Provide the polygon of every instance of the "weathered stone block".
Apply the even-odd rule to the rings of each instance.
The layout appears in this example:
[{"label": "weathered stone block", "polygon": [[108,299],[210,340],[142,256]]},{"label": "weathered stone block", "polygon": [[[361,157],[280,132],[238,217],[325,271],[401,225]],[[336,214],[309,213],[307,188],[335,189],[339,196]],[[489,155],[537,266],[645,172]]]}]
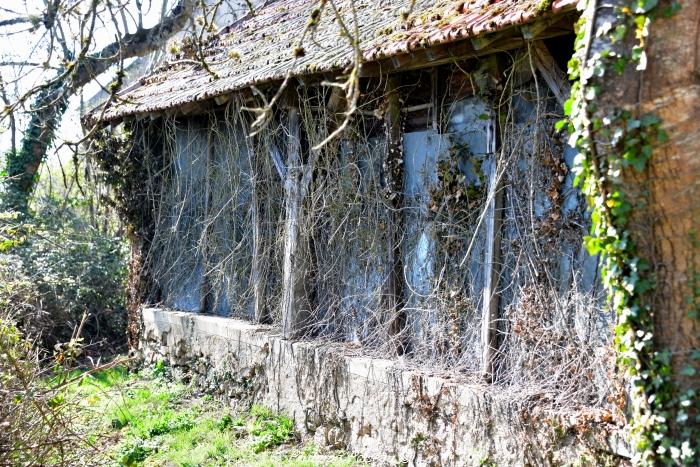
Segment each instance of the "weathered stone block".
[{"label": "weathered stone block", "polygon": [[140,351],[145,362],[154,362],[164,356],[185,374],[196,374],[194,380],[206,390],[229,396],[232,406],[243,408],[255,402],[290,415],[302,437],[312,437],[321,448],[346,448],[376,462],[415,465],[482,465],[489,463],[512,466],[537,465],[574,465],[585,458],[588,462],[603,458],[612,463],[626,463],[626,449],[619,429],[606,422],[580,423],[576,413],[557,413],[545,407],[521,406],[512,389],[462,383],[458,379],[436,376],[402,366],[392,360],[347,355],[340,345],[310,341],[291,342],[281,339],[269,326],[255,325],[239,320],[145,307],[142,311],[144,325]]}]

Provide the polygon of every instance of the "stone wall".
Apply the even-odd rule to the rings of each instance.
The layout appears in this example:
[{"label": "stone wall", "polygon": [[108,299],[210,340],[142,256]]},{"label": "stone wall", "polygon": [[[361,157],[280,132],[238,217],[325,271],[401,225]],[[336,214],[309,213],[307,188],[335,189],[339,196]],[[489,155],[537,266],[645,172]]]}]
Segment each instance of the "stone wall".
[{"label": "stone wall", "polygon": [[145,307],[140,350],[146,363],[163,360],[189,377],[203,390],[229,398],[233,406],[244,408],[253,403],[264,405],[292,416],[301,435],[312,438],[319,447],[349,449],[378,464],[425,465],[567,465],[626,464],[627,454],[619,429],[609,422],[604,414],[591,410],[560,414],[524,402],[511,390],[457,382],[458,375],[438,376],[407,368],[396,361],[359,356],[352,347],[315,341],[292,342],[281,339],[271,328],[238,320]]}]

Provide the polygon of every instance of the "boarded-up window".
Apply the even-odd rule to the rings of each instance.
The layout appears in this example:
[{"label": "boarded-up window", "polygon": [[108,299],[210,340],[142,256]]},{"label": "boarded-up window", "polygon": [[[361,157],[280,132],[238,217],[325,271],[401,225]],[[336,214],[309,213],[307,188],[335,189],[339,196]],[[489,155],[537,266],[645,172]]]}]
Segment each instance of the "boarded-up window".
[{"label": "boarded-up window", "polygon": [[[477,98],[467,98],[452,104],[446,111],[446,131],[438,132],[434,128],[406,133],[403,140],[405,209],[404,214],[405,235],[402,243],[407,323],[411,331],[413,351],[435,355],[451,352],[455,358],[461,358],[462,349],[478,348],[478,308],[483,278],[483,233],[475,227],[478,215],[483,206],[487,176],[484,168],[494,155],[488,153],[490,141],[493,136],[491,114],[484,100]],[[474,243],[468,258],[462,262],[470,243]]]},{"label": "boarded-up window", "polygon": [[158,216],[151,253],[151,260],[155,270],[154,276],[161,287],[165,304],[170,307],[188,311],[200,311],[202,300],[202,288],[204,277],[203,250],[203,237],[206,208],[205,184],[207,171],[208,145],[208,133],[205,119],[197,121],[190,119],[171,124],[168,152],[170,163],[165,171],[160,201],[161,211]]}]

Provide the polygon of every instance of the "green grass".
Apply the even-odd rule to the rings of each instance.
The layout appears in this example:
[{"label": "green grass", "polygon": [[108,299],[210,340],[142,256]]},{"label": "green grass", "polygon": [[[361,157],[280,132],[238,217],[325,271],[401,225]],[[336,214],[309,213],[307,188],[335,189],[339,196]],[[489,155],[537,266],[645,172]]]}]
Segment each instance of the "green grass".
[{"label": "green grass", "polygon": [[74,391],[74,395],[89,409],[83,421],[85,433],[91,433],[91,442],[100,447],[105,458],[101,465],[192,466],[242,465],[251,466],[348,466],[365,465],[349,453],[322,454],[312,445],[299,445],[292,419],[262,406],[254,406],[247,412],[233,415],[227,405],[208,396],[196,396],[184,385],[171,382],[165,377],[167,371],[161,366],[141,373],[128,373],[125,368],[118,367],[89,375]]}]

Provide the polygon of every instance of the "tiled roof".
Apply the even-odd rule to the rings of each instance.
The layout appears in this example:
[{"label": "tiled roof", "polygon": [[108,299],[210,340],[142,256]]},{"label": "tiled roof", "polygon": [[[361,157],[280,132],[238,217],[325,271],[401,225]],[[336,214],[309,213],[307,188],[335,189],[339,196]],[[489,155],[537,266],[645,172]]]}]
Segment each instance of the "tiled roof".
[{"label": "tiled roof", "polygon": [[352,62],[352,48],[343,36],[331,6],[336,5],[345,24],[353,31],[356,18],[364,60],[373,61],[508,28],[529,23],[541,16],[572,8],[573,0],[510,0],[435,1],[429,0],[338,0],[327,2],[315,31],[309,34],[299,50],[298,41],[319,2],[305,0],[275,0],[260,8],[254,16],[245,17],[225,29],[206,47],[206,61],[218,79],[196,62],[185,60],[167,64],[122,93],[121,98],[102,114],[102,120],[107,121],[130,115],[165,110],[220,95],[255,84],[281,79],[290,74],[298,76],[345,69]]}]

